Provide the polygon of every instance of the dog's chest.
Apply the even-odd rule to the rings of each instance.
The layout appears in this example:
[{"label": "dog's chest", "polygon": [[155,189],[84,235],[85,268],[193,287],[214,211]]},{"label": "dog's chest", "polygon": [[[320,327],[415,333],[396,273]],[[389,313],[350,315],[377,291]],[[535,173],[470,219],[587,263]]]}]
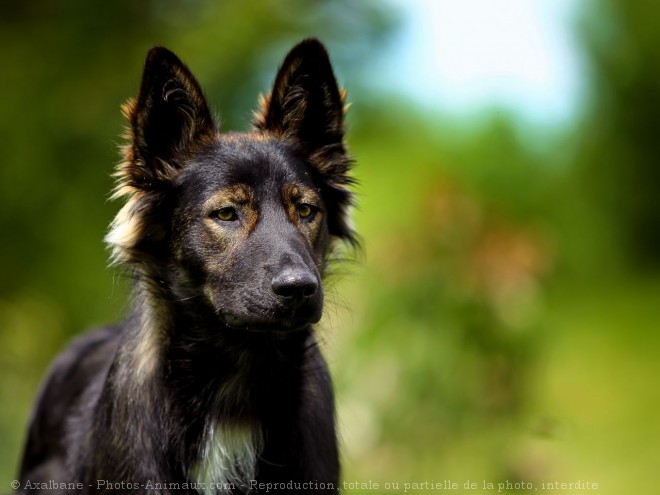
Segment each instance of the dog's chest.
[{"label": "dog's chest", "polygon": [[251,481],[256,477],[256,464],[262,448],[262,434],[258,427],[243,424],[227,425],[212,423],[205,430],[203,441],[203,447],[197,461],[193,466],[189,474],[190,478],[198,485],[198,492],[205,495],[212,495],[229,493],[235,488],[247,491]]}]

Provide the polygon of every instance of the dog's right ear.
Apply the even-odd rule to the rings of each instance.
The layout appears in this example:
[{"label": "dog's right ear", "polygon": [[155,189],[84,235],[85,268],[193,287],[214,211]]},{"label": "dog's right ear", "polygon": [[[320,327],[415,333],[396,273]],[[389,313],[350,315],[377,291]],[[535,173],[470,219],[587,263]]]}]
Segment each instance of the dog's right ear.
[{"label": "dog's right ear", "polygon": [[155,47],[149,51],[146,60],[139,94],[137,100],[131,100],[123,107],[123,111],[130,124],[130,142],[125,151],[126,156],[121,178],[124,186],[128,185],[140,190],[147,190],[164,180],[171,178],[172,173],[180,168],[183,160],[196,145],[215,136],[217,129],[199,84],[189,70],[173,52],[161,47]]}]

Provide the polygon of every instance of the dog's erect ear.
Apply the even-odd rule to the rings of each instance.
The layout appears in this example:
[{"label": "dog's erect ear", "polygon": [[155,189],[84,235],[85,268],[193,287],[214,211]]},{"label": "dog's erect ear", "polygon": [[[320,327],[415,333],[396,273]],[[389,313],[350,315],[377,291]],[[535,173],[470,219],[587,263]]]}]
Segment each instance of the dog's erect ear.
[{"label": "dog's erect ear", "polygon": [[262,108],[255,116],[255,126],[262,131],[268,131],[283,137],[292,139],[307,153],[313,158],[312,162],[323,173],[338,179],[347,172],[348,163],[338,164],[336,155],[346,155],[343,144],[344,130],[344,99],[337,85],[328,55],[324,47],[318,40],[308,39],[295,46],[286,57],[276,77],[272,92],[262,100]]},{"label": "dog's erect ear", "polygon": [[131,141],[127,160],[130,164],[127,171],[134,186],[145,186],[163,178],[180,166],[179,160],[183,159],[197,143],[214,136],[216,132],[216,126],[200,87],[189,69],[170,51],[161,47],[155,47],[150,50],[147,56],[140,90],[137,100],[130,102],[123,107],[130,124]]},{"label": "dog's erect ear", "polygon": [[347,187],[354,182],[348,174],[352,162],[344,146],[344,117],[345,99],[344,92],[339,90],[326,49],[318,40],[308,39],[295,46],[286,57],[276,76],[272,92],[261,100],[261,110],[255,114],[254,126],[258,129],[289,140],[303,153],[310,164],[318,171],[324,182],[323,193],[327,200],[329,233],[334,236],[356,244],[356,237],[350,223],[348,212],[353,201],[353,195]]}]

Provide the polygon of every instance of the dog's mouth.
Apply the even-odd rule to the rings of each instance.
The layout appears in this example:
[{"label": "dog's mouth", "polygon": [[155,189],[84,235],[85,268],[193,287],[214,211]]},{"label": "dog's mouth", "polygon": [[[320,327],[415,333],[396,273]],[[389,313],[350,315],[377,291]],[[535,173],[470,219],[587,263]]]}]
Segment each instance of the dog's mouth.
[{"label": "dog's mouth", "polygon": [[269,301],[267,297],[258,297],[253,294],[244,294],[239,297],[235,295],[207,293],[212,307],[216,316],[226,328],[248,332],[268,332],[273,333],[284,332],[288,333],[305,330],[320,320],[322,315],[323,302],[322,291],[317,296],[302,303],[295,301],[275,302]]},{"label": "dog's mouth", "polygon": [[317,322],[319,318],[302,317],[276,318],[264,318],[246,317],[228,313],[224,313],[220,315],[226,327],[233,330],[242,331],[253,333],[288,333],[308,330],[312,324]]}]

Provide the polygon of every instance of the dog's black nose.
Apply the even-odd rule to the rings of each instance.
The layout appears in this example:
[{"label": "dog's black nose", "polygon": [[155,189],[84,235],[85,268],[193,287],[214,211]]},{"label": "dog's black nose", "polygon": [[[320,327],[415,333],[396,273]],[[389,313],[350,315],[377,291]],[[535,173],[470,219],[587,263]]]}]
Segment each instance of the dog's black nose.
[{"label": "dog's black nose", "polygon": [[306,270],[285,270],[276,276],[272,281],[272,289],[275,294],[285,299],[293,301],[300,301],[310,298],[315,295],[318,289],[318,280],[314,274]]}]

